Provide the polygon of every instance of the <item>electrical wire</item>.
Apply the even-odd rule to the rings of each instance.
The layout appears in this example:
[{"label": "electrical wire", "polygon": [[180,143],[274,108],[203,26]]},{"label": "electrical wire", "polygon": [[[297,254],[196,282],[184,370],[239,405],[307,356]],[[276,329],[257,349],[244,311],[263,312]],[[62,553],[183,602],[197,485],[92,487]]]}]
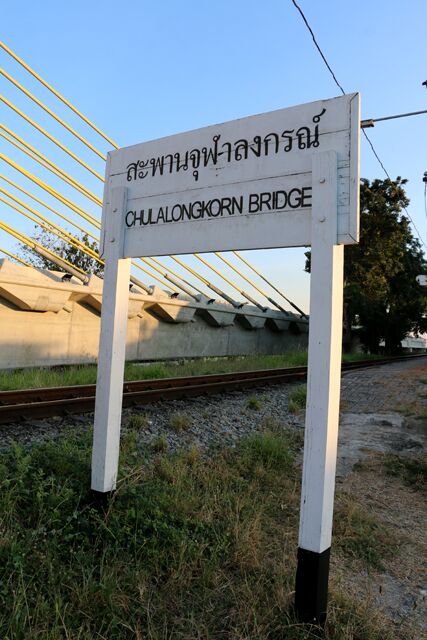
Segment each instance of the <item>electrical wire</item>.
[{"label": "electrical wire", "polygon": [[[337,79],[320,46],[318,43],[314,33],[304,13],[296,1],[297,0],[290,0],[300,14],[304,22],[323,61],[339,89],[345,96],[345,92],[342,86]],[[361,130],[371,148],[372,151],[388,179],[392,181],[390,176],[374,147],[372,142],[364,129]],[[427,246],[422,237],[415,223],[406,208],[405,206],[403,208],[408,218],[411,222],[422,244],[427,248]]]},{"label": "electrical wire", "polygon": [[300,14],[307,28],[310,33],[313,40],[314,44],[318,51],[335,82],[340,89],[343,95],[345,95],[345,91],[337,79],[334,73],[318,43],[314,33],[306,17],[296,1],[297,0],[290,0],[294,5]]}]

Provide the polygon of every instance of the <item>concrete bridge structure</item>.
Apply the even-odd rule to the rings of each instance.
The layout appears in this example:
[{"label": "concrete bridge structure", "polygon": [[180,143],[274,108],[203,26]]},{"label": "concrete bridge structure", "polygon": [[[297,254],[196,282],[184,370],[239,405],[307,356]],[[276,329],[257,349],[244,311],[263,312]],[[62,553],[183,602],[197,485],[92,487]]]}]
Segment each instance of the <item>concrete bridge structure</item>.
[{"label": "concrete bridge structure", "polygon": [[[172,297],[160,288],[154,287],[151,296],[132,285],[129,294],[129,303],[126,358],[132,361],[144,361],[193,357],[265,354],[278,354],[290,349],[307,346],[308,320],[292,313],[285,313],[268,308],[264,311],[255,306],[245,305],[238,309],[229,304],[217,300],[211,301],[201,296],[197,301],[185,295]],[[103,281],[94,275],[86,286],[73,277],[64,280],[64,273],[34,269],[3,259],[0,263],[0,369],[36,366],[89,363],[97,362]]]}]

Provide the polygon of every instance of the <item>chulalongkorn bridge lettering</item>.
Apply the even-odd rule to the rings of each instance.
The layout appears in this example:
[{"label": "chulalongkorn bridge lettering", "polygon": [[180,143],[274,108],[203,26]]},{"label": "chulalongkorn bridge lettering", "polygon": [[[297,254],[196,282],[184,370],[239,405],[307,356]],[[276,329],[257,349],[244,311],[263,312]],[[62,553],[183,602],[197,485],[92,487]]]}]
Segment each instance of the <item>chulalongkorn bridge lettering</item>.
[{"label": "chulalongkorn bridge lettering", "polygon": [[215,198],[208,200],[196,200],[192,202],[161,206],[157,208],[152,207],[139,210],[130,210],[126,212],[125,223],[127,228],[142,226],[197,220],[201,220],[246,213],[255,214],[278,212],[286,210],[305,209],[311,207],[311,187],[295,187],[288,191],[280,190],[271,192],[251,193],[246,196],[241,195],[228,197]]},{"label": "chulalongkorn bridge lettering", "polygon": [[127,165],[127,181],[142,180],[148,177],[160,176],[190,170],[196,183],[199,178],[199,169],[214,166],[221,162],[229,163],[247,160],[250,154],[258,158],[281,153],[288,153],[295,149],[301,150],[319,147],[320,143],[319,134],[319,125],[321,117],[327,112],[325,107],[321,112],[313,116],[312,121],[313,125],[304,125],[296,129],[286,129],[279,133],[271,132],[264,136],[256,135],[251,142],[242,138],[232,143],[227,141],[221,143],[221,135],[213,135],[211,146],[191,149],[184,152],[176,152],[133,162]]}]

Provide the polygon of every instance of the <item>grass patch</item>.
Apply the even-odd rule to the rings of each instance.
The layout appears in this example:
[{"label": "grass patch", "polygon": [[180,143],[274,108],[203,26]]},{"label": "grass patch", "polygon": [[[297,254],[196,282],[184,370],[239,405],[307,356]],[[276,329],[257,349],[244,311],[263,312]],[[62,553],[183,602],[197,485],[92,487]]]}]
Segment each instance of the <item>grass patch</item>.
[{"label": "grass patch", "polygon": [[260,399],[255,396],[252,396],[247,399],[246,406],[250,409],[256,411],[260,410],[262,406],[262,403]]},{"label": "grass patch", "polygon": [[296,624],[292,611],[299,503],[299,472],[295,473],[296,442],[292,433],[285,430],[279,434],[266,433],[249,438],[236,447],[203,458],[196,450],[157,457],[151,463],[130,436],[123,448],[117,490],[105,511],[96,509],[89,490],[91,435],[75,432],[54,441],[23,448],[15,446],[0,455],[0,638],[13,640],[49,640],[106,638],[110,640],[217,639],[300,640],[315,638],[330,640],[391,640],[400,637],[391,626],[376,620],[371,611],[361,610],[332,593],[326,630],[314,630],[312,626]]},{"label": "grass patch", "polygon": [[427,488],[427,455],[421,455],[408,457],[395,454],[385,454],[383,458],[383,465],[388,475],[401,478],[406,485],[418,491],[426,492]]},{"label": "grass patch", "polygon": [[396,555],[399,549],[399,542],[395,535],[372,515],[361,509],[355,501],[353,496],[341,494],[336,501],[333,532],[338,546],[347,556],[357,558],[363,562],[368,569],[385,570],[384,562]]},{"label": "grass patch", "polygon": [[143,414],[134,414],[129,417],[128,422],[128,426],[130,429],[141,430],[139,429],[144,429],[148,426],[149,422],[148,416]]},{"label": "grass patch", "polygon": [[165,436],[164,435],[160,435],[152,440],[150,444],[151,449],[155,452],[158,453],[163,453],[167,451],[168,449],[168,442]]},{"label": "grass patch", "polygon": [[288,408],[290,412],[295,414],[300,412],[304,410],[306,403],[307,391],[307,387],[304,385],[296,388],[290,392],[289,397],[288,404]]},{"label": "grass patch", "polygon": [[177,412],[172,414],[170,418],[170,426],[175,432],[179,433],[183,431],[187,431],[191,425],[191,419],[189,415],[185,413]]},{"label": "grass patch", "polygon": [[[144,365],[133,363],[126,363],[124,377],[126,381],[221,373],[250,370],[300,366],[307,365],[307,352],[303,350],[295,350],[278,355],[229,357],[209,358],[183,361],[179,363],[155,363]],[[0,390],[8,390],[91,384],[95,384],[97,370],[96,365],[72,365],[47,368],[31,368],[0,371]],[[351,361],[369,358],[364,354],[347,354],[343,357],[343,361]]]}]

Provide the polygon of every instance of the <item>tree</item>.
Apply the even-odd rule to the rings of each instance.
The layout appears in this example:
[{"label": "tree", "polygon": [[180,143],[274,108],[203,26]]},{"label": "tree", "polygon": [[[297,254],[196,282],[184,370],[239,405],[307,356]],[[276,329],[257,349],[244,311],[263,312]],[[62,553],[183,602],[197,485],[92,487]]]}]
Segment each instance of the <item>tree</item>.
[{"label": "tree", "polygon": [[[43,228],[36,227],[36,233],[31,237],[39,244],[53,252],[58,256],[65,259],[73,265],[81,269],[88,275],[95,274],[93,275],[103,276],[103,266],[96,260],[92,258],[77,247],[59,238],[55,235]],[[36,268],[55,270],[62,270],[57,266],[46,258],[38,254],[32,249],[24,245],[17,254],[27,262]],[[87,234],[73,236],[80,242],[93,251],[98,252],[98,243],[91,240]]]},{"label": "tree", "polygon": [[[377,179],[371,182],[366,179],[361,179],[360,204],[360,244],[345,246],[344,275],[344,349],[349,347],[352,328],[356,327],[363,345],[370,353],[379,353],[380,342],[384,341],[386,353],[395,353],[400,350],[402,340],[411,332],[416,334],[427,330],[427,322],[424,316],[427,303],[427,293],[416,283],[416,276],[426,272],[427,264],[419,241],[412,235],[409,220],[402,212],[409,202],[403,186],[407,181],[397,177],[395,181]],[[310,271],[310,254],[307,253],[306,271]]]}]

